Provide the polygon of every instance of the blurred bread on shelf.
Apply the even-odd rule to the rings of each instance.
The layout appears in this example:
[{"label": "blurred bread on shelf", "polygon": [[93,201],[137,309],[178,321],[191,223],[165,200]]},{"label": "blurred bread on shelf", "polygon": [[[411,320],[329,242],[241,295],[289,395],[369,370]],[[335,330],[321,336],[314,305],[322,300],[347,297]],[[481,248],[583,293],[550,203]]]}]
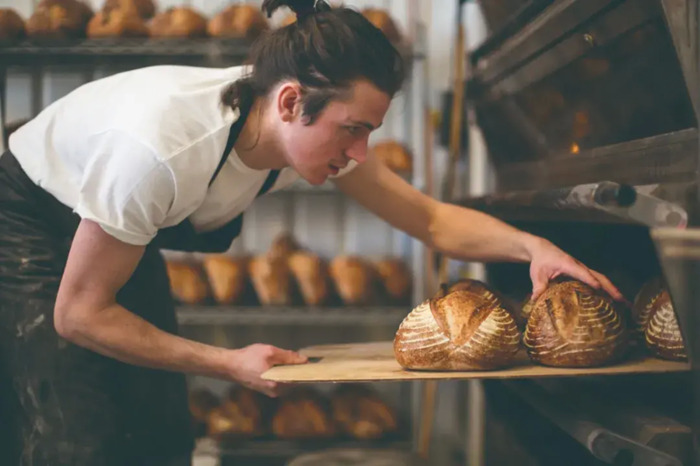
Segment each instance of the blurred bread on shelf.
[{"label": "blurred bread on shelf", "polygon": [[249,268],[250,277],[255,291],[261,304],[266,305],[290,305],[292,302],[292,277],[286,258],[272,257],[266,254],[256,256],[250,261]]},{"label": "blurred bread on shelf", "polygon": [[328,401],[318,391],[306,387],[294,389],[281,398],[278,408],[272,420],[272,431],[279,439],[303,439],[326,438],[335,435],[336,430],[329,412]]},{"label": "blurred bread on shelf", "polygon": [[398,258],[385,258],[376,262],[377,275],[382,284],[382,288],[390,301],[397,303],[402,303],[409,300],[412,287],[412,274],[406,262]]},{"label": "blurred bread on shelf", "polygon": [[343,302],[348,305],[362,305],[369,304],[374,298],[373,286],[375,282],[375,272],[371,263],[363,258],[358,256],[350,255],[339,255],[332,259],[330,263],[330,274],[336,289]]},{"label": "blurred bread on shelf", "polygon": [[207,20],[202,14],[192,8],[183,6],[170,8],[158,14],[150,21],[149,28],[151,37],[162,38],[189,38],[202,37],[206,36]]},{"label": "blurred bread on shelf", "polygon": [[377,28],[383,32],[390,42],[395,43],[401,42],[402,37],[394,20],[386,10],[375,8],[366,8],[362,10],[362,14]]},{"label": "blurred bread on shelf", "polygon": [[230,437],[256,437],[265,433],[263,416],[262,395],[242,386],[234,386],[229,391],[219,406],[211,410],[207,418],[207,434],[213,438]]},{"label": "blurred bread on shelf", "polygon": [[0,8],[0,40],[15,40],[24,37],[25,33],[25,23],[21,16],[12,8]]},{"label": "blurred bread on shelf", "polygon": [[85,36],[87,25],[93,15],[92,9],[86,4],[78,0],[42,0],[36,7],[33,13],[26,23],[26,29],[28,37],[51,39],[79,38]]},{"label": "blurred bread on shelf", "polygon": [[408,149],[402,144],[396,141],[390,140],[377,143],[371,149],[371,153],[394,172],[402,174],[410,174],[413,168],[412,161],[412,156]]},{"label": "blurred bread on shelf", "polygon": [[305,304],[311,306],[318,306],[324,304],[329,297],[330,293],[329,275],[327,265],[321,257],[309,251],[300,251],[294,252],[288,256],[287,262]]},{"label": "blurred bread on shelf", "polygon": [[139,16],[137,12],[128,8],[120,8],[119,5],[110,7],[107,6],[92,17],[87,26],[87,36],[91,38],[118,37],[146,37],[149,33],[148,28],[143,18]]},{"label": "blurred bread on shelf", "polygon": [[209,35],[213,37],[230,38],[240,38],[255,39],[263,32],[269,29],[268,23],[261,10],[256,6],[251,4],[243,3],[241,4],[234,4],[226,8],[214,16],[207,24],[207,31]]},{"label": "blurred bread on shelf", "polygon": [[141,19],[147,20],[153,17],[156,12],[156,4],[151,0],[106,0],[103,9],[116,9],[132,11],[138,15]]},{"label": "blurred bread on shelf", "polygon": [[207,299],[209,292],[207,281],[201,268],[199,265],[175,261],[166,261],[166,266],[173,296],[179,301],[186,304],[200,304]]},{"label": "blurred bread on shelf", "polygon": [[245,292],[248,279],[248,270],[250,258],[246,257],[236,257],[214,254],[216,255],[207,255],[202,262],[214,299],[219,304],[226,305],[240,302]]},{"label": "blurred bread on shelf", "polygon": [[651,299],[647,306],[648,320],[645,329],[645,338],[646,344],[650,351],[658,358],[670,360],[685,361],[688,359],[683,338],[669,293],[666,288],[658,290],[655,296]]},{"label": "blurred bread on shelf", "polygon": [[345,434],[359,440],[368,440],[379,439],[397,430],[397,421],[395,413],[381,398],[376,392],[366,385],[354,385],[346,384],[337,388],[331,395],[331,402],[333,417],[341,433]]}]

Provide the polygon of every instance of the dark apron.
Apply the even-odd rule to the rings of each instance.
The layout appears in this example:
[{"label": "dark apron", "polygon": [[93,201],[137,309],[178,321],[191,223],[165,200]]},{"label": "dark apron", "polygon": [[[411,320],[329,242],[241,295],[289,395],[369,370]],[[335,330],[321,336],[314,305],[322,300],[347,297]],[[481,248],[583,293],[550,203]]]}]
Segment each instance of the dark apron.
[{"label": "dark apron", "polygon": [[[57,466],[189,465],[193,444],[192,424],[188,408],[186,380],[183,374],[128,365],[69,343],[56,334],[53,322],[53,307],[72,239],[81,219],[71,210],[34,184],[25,174],[13,155],[8,152],[0,157],[0,465]],[[177,334],[178,328],[164,262],[158,249],[210,252],[224,252],[240,233],[244,217],[240,215],[215,232],[197,233],[189,221],[161,230],[145,252],[133,275],[117,295],[117,302],[162,330]],[[225,151],[211,180],[211,184],[223,166],[251,108],[247,105],[230,131]],[[280,171],[272,170],[258,194],[263,195],[274,185]]]}]

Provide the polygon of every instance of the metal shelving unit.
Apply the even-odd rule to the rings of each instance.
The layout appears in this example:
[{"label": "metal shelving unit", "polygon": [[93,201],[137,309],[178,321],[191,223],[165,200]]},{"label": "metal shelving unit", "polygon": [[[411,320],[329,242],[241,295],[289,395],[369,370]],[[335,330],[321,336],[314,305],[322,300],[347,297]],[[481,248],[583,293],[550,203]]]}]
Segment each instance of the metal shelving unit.
[{"label": "metal shelving unit", "polygon": [[402,320],[410,311],[409,306],[403,307],[298,307],[276,306],[182,306],[177,309],[178,322],[182,325],[276,325],[324,326],[333,325],[341,326],[352,325],[375,325],[398,326]]}]

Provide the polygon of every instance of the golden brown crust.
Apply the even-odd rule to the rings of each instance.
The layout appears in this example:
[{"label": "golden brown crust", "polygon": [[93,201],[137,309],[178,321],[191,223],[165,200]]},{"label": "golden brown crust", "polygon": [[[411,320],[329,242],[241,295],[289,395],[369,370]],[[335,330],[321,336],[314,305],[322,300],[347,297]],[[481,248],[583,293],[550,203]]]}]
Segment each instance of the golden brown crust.
[{"label": "golden brown crust", "polygon": [[401,35],[394,21],[387,11],[375,8],[367,8],[362,11],[363,15],[376,27],[381,30],[392,43],[397,43],[401,41]]},{"label": "golden brown crust", "polygon": [[436,370],[489,370],[507,366],[513,362],[520,345],[520,334],[513,318],[496,297],[490,292],[474,293],[468,290],[458,290],[425,302],[414,309],[402,322],[396,334],[394,342],[394,353],[400,365],[409,369]]},{"label": "golden brown crust", "polygon": [[169,278],[172,292],[174,297],[181,302],[189,304],[198,304],[203,302],[208,296],[208,286],[203,273],[200,267],[195,265],[172,261],[168,261],[166,264],[167,271]]},{"label": "golden brown crust", "polygon": [[221,405],[211,411],[207,419],[208,433],[211,437],[231,436],[250,437],[262,435],[264,430],[261,402],[260,396],[251,390],[240,386],[236,386],[231,388]]},{"label": "golden brown crust", "polygon": [[374,272],[372,266],[362,258],[355,256],[341,255],[334,258],[330,264],[330,273],[338,293],[345,304],[350,305],[359,305],[368,304],[373,298],[373,294]]},{"label": "golden brown crust", "polygon": [[407,265],[403,260],[395,258],[390,258],[377,261],[376,265],[377,275],[381,280],[385,291],[390,298],[395,301],[400,302],[407,300],[410,296],[412,281],[412,275]]},{"label": "golden brown crust", "polygon": [[317,255],[307,251],[296,251],[289,255],[288,259],[288,264],[291,271],[301,293],[304,302],[308,305],[315,306],[324,304],[328,298],[330,289],[328,269],[326,263]]},{"label": "golden brown crust", "polygon": [[573,281],[551,284],[533,305],[527,324],[524,340],[529,355],[532,360],[543,365],[567,367],[590,367],[604,365],[618,360],[626,349],[627,334],[623,320],[611,299],[597,292],[580,281]]},{"label": "golden brown crust", "polygon": [[645,332],[649,321],[649,316],[653,300],[657,298],[664,286],[662,278],[659,275],[645,282],[640,289],[635,297],[631,310],[633,329],[635,337],[643,341]]},{"label": "golden brown crust", "polygon": [[194,9],[187,7],[173,7],[155,16],[151,21],[149,25],[150,35],[153,37],[166,38],[188,37],[186,38],[201,37],[206,36],[206,28],[207,22],[206,18]]},{"label": "golden brown crust", "polygon": [[142,18],[132,11],[112,8],[105,8],[94,16],[89,22],[87,26],[87,36],[91,38],[112,37],[144,37],[148,36],[148,28]]},{"label": "golden brown crust", "polygon": [[245,291],[248,279],[248,268],[250,259],[246,257],[233,257],[225,255],[207,255],[203,261],[203,267],[207,276],[214,298],[218,304],[231,304],[238,303],[241,299]]},{"label": "golden brown crust", "polygon": [[25,24],[23,20],[17,12],[10,8],[0,8],[0,40],[12,40],[22,38],[25,34]]},{"label": "golden brown crust", "polygon": [[260,10],[255,6],[248,4],[235,4],[228,7],[216,15],[208,22],[207,29],[208,34],[213,37],[245,38],[254,39],[269,28],[267,21]]},{"label": "golden brown crust", "polygon": [[272,420],[272,431],[277,437],[285,439],[304,439],[330,437],[335,434],[335,428],[327,411],[326,400],[313,390],[307,389],[301,389],[290,393],[282,400]]},{"label": "golden brown crust", "polygon": [[663,359],[685,361],[687,358],[684,342],[670,296],[667,290],[663,289],[655,296],[654,296],[648,306],[648,323],[645,329],[645,340],[647,346],[653,354]]},{"label": "golden brown crust", "polygon": [[189,408],[194,421],[199,422],[206,423],[209,416],[212,410],[219,406],[220,401],[210,390],[203,388],[198,388],[189,392],[188,397]]},{"label": "golden brown crust", "polygon": [[76,0],[42,0],[37,6],[34,12],[25,25],[28,36],[39,38],[71,38],[84,37],[86,32],[86,28],[89,21],[93,14],[92,10],[83,2]]},{"label": "golden brown crust", "polygon": [[395,141],[384,141],[374,145],[371,150],[372,154],[393,171],[399,173],[412,173],[412,156],[408,149],[400,143]]},{"label": "golden brown crust", "polygon": [[374,391],[363,385],[345,385],[338,388],[333,394],[331,400],[333,419],[337,424],[340,431],[357,439],[365,440],[378,439],[397,430],[397,422],[395,414]]},{"label": "golden brown crust", "polygon": [[250,277],[259,300],[264,305],[291,305],[292,297],[291,281],[292,277],[286,258],[272,258],[267,255],[261,255],[252,259],[249,265],[249,271]]},{"label": "golden brown crust", "polygon": [[136,13],[141,18],[145,20],[152,18],[155,14],[156,10],[156,4],[151,0],[106,0],[103,10],[107,10],[116,9],[132,11]]}]

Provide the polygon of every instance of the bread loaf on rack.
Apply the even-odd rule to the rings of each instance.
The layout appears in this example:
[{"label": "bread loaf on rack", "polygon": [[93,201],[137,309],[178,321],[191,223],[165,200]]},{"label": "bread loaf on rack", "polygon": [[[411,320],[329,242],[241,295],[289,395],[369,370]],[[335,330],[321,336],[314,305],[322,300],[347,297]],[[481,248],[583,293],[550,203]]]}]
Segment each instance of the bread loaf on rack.
[{"label": "bread loaf on rack", "polygon": [[151,0],[106,0],[103,10],[110,10],[115,9],[132,11],[138,15],[141,19],[147,20],[153,17],[156,12],[156,4]]},{"label": "bread loaf on rack", "polygon": [[13,40],[21,38],[25,35],[25,24],[23,20],[17,12],[10,8],[0,8],[0,40]]},{"label": "bread loaf on rack", "polygon": [[208,286],[202,270],[198,265],[172,261],[166,261],[167,271],[173,296],[179,301],[188,304],[199,304],[206,300],[208,296]]},{"label": "bread loaf on rack", "polygon": [[520,346],[520,334],[513,318],[494,294],[487,290],[476,292],[463,289],[451,292],[424,302],[414,309],[401,323],[394,340],[394,351],[396,359],[402,367],[410,369],[429,370],[487,370],[499,368],[511,365]]},{"label": "bread loaf on rack", "polygon": [[619,359],[626,349],[627,337],[625,324],[611,298],[578,281],[572,280],[551,284],[534,303],[527,323],[524,340],[529,355],[532,360],[542,365],[566,367],[593,367],[611,363]]},{"label": "bread loaf on rack", "polygon": [[388,297],[393,301],[397,303],[401,303],[409,300],[412,283],[412,274],[406,263],[402,260],[397,258],[389,258],[376,261],[376,267],[377,275],[382,283],[382,287]]},{"label": "bread loaf on rack", "polygon": [[203,260],[203,266],[209,282],[213,296],[216,302],[220,304],[231,304],[238,303],[244,294],[248,280],[248,267],[250,259],[247,257],[234,257],[216,254],[214,255],[207,255]]},{"label": "bread loaf on rack", "polygon": [[278,437],[284,439],[305,439],[330,437],[335,435],[335,427],[329,415],[327,401],[318,393],[312,389],[302,388],[291,392],[282,399],[272,421],[272,431]]},{"label": "bread loaf on rack", "polygon": [[151,21],[149,27],[151,36],[161,38],[187,38],[202,37],[206,35],[207,19],[199,13],[190,7],[173,7],[155,16]]},{"label": "bread loaf on rack", "polygon": [[401,35],[394,21],[387,11],[375,8],[367,8],[361,11],[362,13],[372,24],[383,32],[390,42],[397,43],[401,41]]},{"label": "bread loaf on rack", "polygon": [[210,390],[203,388],[196,388],[198,389],[191,390],[188,395],[189,408],[193,419],[196,422],[206,423],[210,413],[214,409],[219,406],[220,402],[217,396],[213,394]]},{"label": "bread loaf on rack", "polygon": [[360,440],[367,440],[378,439],[397,430],[397,422],[395,414],[390,407],[386,405],[376,392],[364,385],[342,385],[331,395],[331,402],[333,418],[341,432]]},{"label": "bread loaf on rack", "polygon": [[91,38],[112,37],[147,37],[149,32],[147,26],[143,19],[133,10],[123,9],[116,7],[106,7],[91,18],[87,26],[87,36]]},{"label": "bread loaf on rack", "polygon": [[252,283],[259,300],[262,305],[290,305],[292,301],[292,277],[286,258],[279,258],[271,257],[267,254],[257,256],[252,259],[249,265],[249,272]]},{"label": "bread loaf on rack", "polygon": [[662,289],[651,300],[647,307],[648,311],[646,311],[648,320],[645,330],[645,339],[647,346],[653,354],[663,359],[685,361],[687,358],[684,342],[670,296],[667,290]]},{"label": "bread loaf on rack", "polygon": [[412,156],[406,147],[395,141],[384,141],[374,145],[370,152],[389,168],[393,171],[399,173],[411,173],[412,169]]},{"label": "bread loaf on rack", "polygon": [[317,255],[308,251],[296,251],[288,256],[288,264],[305,304],[312,306],[318,306],[324,304],[328,298],[330,290],[328,269],[326,263]]},{"label": "bread loaf on rack", "polygon": [[245,387],[237,386],[231,388],[221,405],[211,411],[207,419],[208,427],[208,433],[211,437],[218,438],[223,436],[244,437],[253,437],[262,435],[264,431],[263,412],[261,395]]},{"label": "bread loaf on rack", "polygon": [[59,39],[84,37],[86,33],[86,28],[89,21],[93,17],[93,12],[89,6],[81,1],[77,0],[42,0],[38,5],[29,19],[26,24],[26,30],[29,37]]},{"label": "bread loaf on rack", "polygon": [[651,309],[651,305],[659,296],[664,287],[663,279],[658,275],[646,281],[642,286],[636,295],[631,310],[632,323],[634,337],[640,341],[645,341],[645,333],[648,325]]},{"label": "bread loaf on rack", "polygon": [[242,38],[254,39],[269,28],[268,24],[260,9],[253,5],[249,4],[235,4],[228,7],[216,15],[208,22],[207,29],[209,35],[213,37]]},{"label": "bread loaf on rack", "polygon": [[348,305],[362,305],[369,304],[374,297],[373,288],[375,276],[373,268],[371,264],[358,256],[340,255],[334,258],[330,264],[330,273],[336,289],[343,302]]}]

